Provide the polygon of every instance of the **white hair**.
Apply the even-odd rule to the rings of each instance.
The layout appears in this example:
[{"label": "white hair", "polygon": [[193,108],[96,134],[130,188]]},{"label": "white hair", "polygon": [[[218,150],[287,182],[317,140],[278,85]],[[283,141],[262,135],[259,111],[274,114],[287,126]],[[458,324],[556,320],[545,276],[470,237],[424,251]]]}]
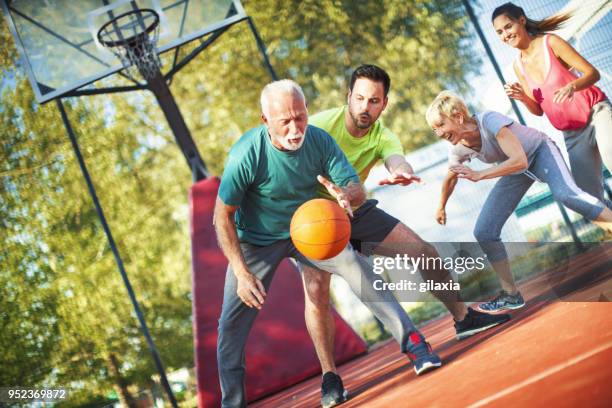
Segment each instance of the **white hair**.
[{"label": "white hair", "polygon": [[292,80],[288,79],[277,80],[266,85],[261,92],[260,101],[262,113],[267,117],[269,116],[269,105],[271,96],[283,93],[286,94],[297,94],[305,101],[304,94],[299,84]]}]

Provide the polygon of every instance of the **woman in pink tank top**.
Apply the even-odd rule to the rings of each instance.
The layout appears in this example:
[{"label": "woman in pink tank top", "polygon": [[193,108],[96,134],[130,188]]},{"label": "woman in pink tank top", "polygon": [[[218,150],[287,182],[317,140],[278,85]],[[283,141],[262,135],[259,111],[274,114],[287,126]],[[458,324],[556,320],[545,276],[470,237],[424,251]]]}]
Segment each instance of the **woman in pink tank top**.
[{"label": "woman in pink tank top", "polygon": [[[604,198],[602,174],[602,162],[612,172],[612,106],[603,92],[594,85],[600,78],[599,72],[570,45],[560,37],[548,33],[556,30],[572,16],[568,14],[552,16],[540,21],[527,18],[522,8],[512,3],[505,3],[493,11],[492,18],[493,25],[500,39],[506,44],[520,50],[513,67],[520,82],[504,85],[508,97],[521,101],[531,113],[540,116],[545,114],[553,126],[563,132],[569,156],[573,177],[582,189],[605,202],[610,207],[612,203]],[[580,76],[569,70],[580,71]]]}]

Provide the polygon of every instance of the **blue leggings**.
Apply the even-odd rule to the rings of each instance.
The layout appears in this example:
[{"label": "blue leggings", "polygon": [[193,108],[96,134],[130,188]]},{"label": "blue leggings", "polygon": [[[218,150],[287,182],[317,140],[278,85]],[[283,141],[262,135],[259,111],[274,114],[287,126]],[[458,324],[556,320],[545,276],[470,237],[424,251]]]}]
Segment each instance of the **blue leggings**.
[{"label": "blue leggings", "polygon": [[[497,182],[486,199],[475,226],[474,233],[475,237],[491,262],[501,261],[507,258],[507,253],[501,239],[501,231],[503,226],[514,211],[522,198],[536,178],[543,182],[547,183],[555,199],[567,207],[591,220],[595,220],[604,209],[604,204],[578,187],[565,163],[559,150],[552,140],[546,139],[538,148],[526,172],[520,174],[504,176]],[[531,173],[532,178],[525,173]]]}]

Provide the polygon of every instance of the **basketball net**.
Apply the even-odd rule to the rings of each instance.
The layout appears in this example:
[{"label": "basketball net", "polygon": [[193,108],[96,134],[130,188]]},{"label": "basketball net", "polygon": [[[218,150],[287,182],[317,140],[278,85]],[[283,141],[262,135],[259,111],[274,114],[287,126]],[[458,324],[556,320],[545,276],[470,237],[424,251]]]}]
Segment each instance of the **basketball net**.
[{"label": "basketball net", "polygon": [[137,83],[138,73],[146,80],[152,79],[159,71],[161,67],[161,61],[157,53],[157,44],[159,36],[159,16],[153,9],[137,9],[120,15],[112,19],[103,25],[98,32],[98,41],[116,55],[120,60],[128,77]]}]

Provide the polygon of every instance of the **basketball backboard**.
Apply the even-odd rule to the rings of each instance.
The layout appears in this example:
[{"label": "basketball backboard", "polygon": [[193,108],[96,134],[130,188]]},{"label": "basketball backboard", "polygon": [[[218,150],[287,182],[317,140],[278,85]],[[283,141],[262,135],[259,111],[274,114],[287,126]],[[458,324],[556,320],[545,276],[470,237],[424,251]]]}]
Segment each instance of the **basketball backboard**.
[{"label": "basketball backboard", "polygon": [[97,38],[97,31],[105,23],[122,13],[139,8],[154,9],[160,17],[160,28],[157,50],[162,53],[192,41],[216,30],[246,18],[244,10],[239,0],[120,0],[113,2],[106,0],[0,0],[2,7],[38,101],[43,103],[75,89],[81,88],[97,80],[117,72],[123,68],[120,61],[107,49],[100,45]]}]

